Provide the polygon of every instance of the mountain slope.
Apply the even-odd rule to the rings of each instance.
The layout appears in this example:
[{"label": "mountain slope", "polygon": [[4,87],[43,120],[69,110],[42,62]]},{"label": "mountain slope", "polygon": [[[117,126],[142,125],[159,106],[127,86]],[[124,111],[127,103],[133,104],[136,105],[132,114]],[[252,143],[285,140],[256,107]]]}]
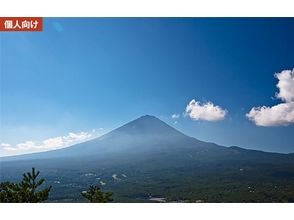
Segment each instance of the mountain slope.
[{"label": "mountain slope", "polygon": [[[194,201],[198,199],[206,201],[290,201],[294,195],[294,154],[269,153],[265,152],[245,149],[237,147],[225,147],[210,143],[199,141],[180,132],[153,116],[146,115],[128,123],[98,138],[66,148],[52,151],[12,157],[1,158],[1,179],[10,180],[34,166],[43,172],[49,184],[55,185],[51,200],[58,201],[81,201],[80,191],[90,184],[100,185],[107,190],[115,191],[116,201],[146,201],[149,195],[167,198],[168,201],[187,199],[189,201]],[[270,198],[266,194],[273,187],[281,187],[272,193]],[[248,188],[253,186],[260,194],[252,194]]]},{"label": "mountain slope", "polygon": [[225,147],[210,143],[200,141],[195,138],[189,137],[173,128],[157,118],[149,115],[145,115],[122,126],[98,138],[66,148],[45,152],[16,156],[1,158],[1,161],[26,160],[35,159],[70,158],[82,157],[98,159],[117,156],[124,157],[145,157],[150,154],[154,157],[157,154],[163,153],[179,157],[189,155],[200,160],[257,160],[261,161],[274,158],[280,162],[284,162],[294,157],[290,154],[271,153],[253,150],[249,150],[236,147]]},{"label": "mountain slope", "polygon": [[122,126],[98,138],[63,149],[56,150],[45,152],[29,154],[25,155],[2,158],[2,160],[9,161],[9,160],[32,159],[63,157],[73,157],[94,156],[99,157],[105,155],[103,154],[116,153],[149,152],[155,150],[168,150],[168,148],[172,149],[173,147],[182,148],[189,146],[199,147],[215,145],[213,144],[209,144],[187,136],[171,127],[165,123],[153,116],[146,115],[141,117]]}]

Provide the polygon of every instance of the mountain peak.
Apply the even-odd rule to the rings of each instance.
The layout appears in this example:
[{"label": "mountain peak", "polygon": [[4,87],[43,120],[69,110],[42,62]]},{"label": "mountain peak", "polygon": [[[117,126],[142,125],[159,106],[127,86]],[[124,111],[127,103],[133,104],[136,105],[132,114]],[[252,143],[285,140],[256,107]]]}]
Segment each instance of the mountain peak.
[{"label": "mountain peak", "polygon": [[144,115],[130,122],[131,124],[131,122],[140,121],[157,121],[163,123],[164,123],[163,121],[156,117],[152,115]]},{"label": "mountain peak", "polygon": [[149,114],[145,115],[144,115],[138,118],[139,119],[154,119],[161,120],[156,117],[152,115],[147,115]]},{"label": "mountain peak", "polygon": [[113,132],[121,132],[130,134],[135,135],[141,134],[144,135],[165,135],[163,134],[175,135],[175,133],[179,134],[180,132],[176,130],[163,121],[156,117],[152,115],[144,115],[124,125],[119,128],[114,130]]}]

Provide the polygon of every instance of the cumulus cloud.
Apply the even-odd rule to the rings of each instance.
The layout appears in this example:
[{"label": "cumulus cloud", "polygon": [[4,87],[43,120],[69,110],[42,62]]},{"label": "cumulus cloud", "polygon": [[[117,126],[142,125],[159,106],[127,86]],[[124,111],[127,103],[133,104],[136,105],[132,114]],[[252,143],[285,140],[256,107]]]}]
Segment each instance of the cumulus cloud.
[{"label": "cumulus cloud", "polygon": [[186,107],[186,115],[188,115],[191,119],[195,120],[214,121],[219,121],[224,119],[227,113],[227,110],[223,109],[219,106],[215,105],[211,102],[209,102],[201,104],[200,102],[196,101],[193,98]]},{"label": "cumulus cloud", "polygon": [[245,115],[251,120],[254,121],[256,125],[261,126],[274,126],[287,125],[294,122],[294,102],[290,103],[283,103],[276,105],[272,107],[268,107],[264,106],[260,107],[256,107],[252,108],[250,112]]},{"label": "cumulus cloud", "polygon": [[181,116],[178,114],[172,114],[171,118],[172,117],[173,119],[177,119]]},{"label": "cumulus cloud", "polygon": [[280,91],[276,94],[276,98],[280,99],[285,102],[271,107],[263,106],[257,107],[253,107],[246,115],[247,118],[252,121],[258,126],[281,126],[281,125],[285,126],[294,123],[294,69],[292,70],[285,70],[279,73],[275,74],[275,76],[278,80],[277,87]]},{"label": "cumulus cloud", "polygon": [[279,98],[287,103],[292,102],[294,101],[294,68],[291,72],[291,70],[285,70],[280,73],[275,74],[275,76],[279,81],[277,85],[277,87],[279,90],[279,91],[276,95],[277,98]]},{"label": "cumulus cloud", "polygon": [[90,139],[90,138],[99,136],[96,129],[93,129],[92,132],[80,132],[76,133],[72,132],[68,133],[68,135],[55,137],[46,139],[42,141],[37,142],[29,140],[22,143],[16,144],[17,145],[13,146],[10,144],[6,143],[2,143],[1,146],[4,151],[9,152],[18,153],[37,152],[45,150],[50,150],[62,148]]}]

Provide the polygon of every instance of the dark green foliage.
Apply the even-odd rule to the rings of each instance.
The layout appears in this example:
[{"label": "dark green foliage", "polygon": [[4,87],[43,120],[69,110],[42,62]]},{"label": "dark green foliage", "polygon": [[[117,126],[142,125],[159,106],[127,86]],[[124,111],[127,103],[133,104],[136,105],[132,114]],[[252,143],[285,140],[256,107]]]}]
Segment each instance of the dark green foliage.
[{"label": "dark green foliage", "polygon": [[23,174],[23,178],[21,182],[19,183],[4,182],[0,183],[0,202],[13,203],[35,203],[42,202],[48,199],[49,193],[51,189],[51,186],[42,189],[37,191],[37,188],[41,186],[44,182],[45,181],[42,177],[42,179],[37,179],[40,173],[38,170],[36,173],[35,168],[32,168],[32,173],[28,172]]},{"label": "dark green foliage", "polygon": [[83,192],[82,191],[82,196],[86,198],[89,202],[94,203],[105,203],[113,201],[112,197],[113,193],[111,192],[107,192],[105,193],[101,191],[99,187],[91,185],[87,191]]}]

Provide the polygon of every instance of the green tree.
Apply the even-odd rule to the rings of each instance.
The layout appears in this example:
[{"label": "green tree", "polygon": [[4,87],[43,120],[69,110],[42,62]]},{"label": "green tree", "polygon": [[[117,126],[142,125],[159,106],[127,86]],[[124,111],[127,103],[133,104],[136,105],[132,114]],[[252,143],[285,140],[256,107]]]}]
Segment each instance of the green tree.
[{"label": "green tree", "polygon": [[5,202],[10,203],[8,202],[17,203],[37,203],[42,202],[48,199],[50,190],[51,190],[51,186],[38,190],[39,187],[43,184],[45,180],[43,178],[39,179],[38,178],[38,177],[40,173],[38,170],[36,173],[35,168],[32,168],[32,171],[23,174],[23,178],[21,182],[19,183],[4,182],[0,183],[0,202]]},{"label": "green tree", "polygon": [[99,187],[91,185],[87,191],[81,193],[83,197],[85,197],[89,202],[94,203],[105,203],[113,201],[112,197],[113,193],[111,192],[107,192],[105,193],[101,191]]}]

